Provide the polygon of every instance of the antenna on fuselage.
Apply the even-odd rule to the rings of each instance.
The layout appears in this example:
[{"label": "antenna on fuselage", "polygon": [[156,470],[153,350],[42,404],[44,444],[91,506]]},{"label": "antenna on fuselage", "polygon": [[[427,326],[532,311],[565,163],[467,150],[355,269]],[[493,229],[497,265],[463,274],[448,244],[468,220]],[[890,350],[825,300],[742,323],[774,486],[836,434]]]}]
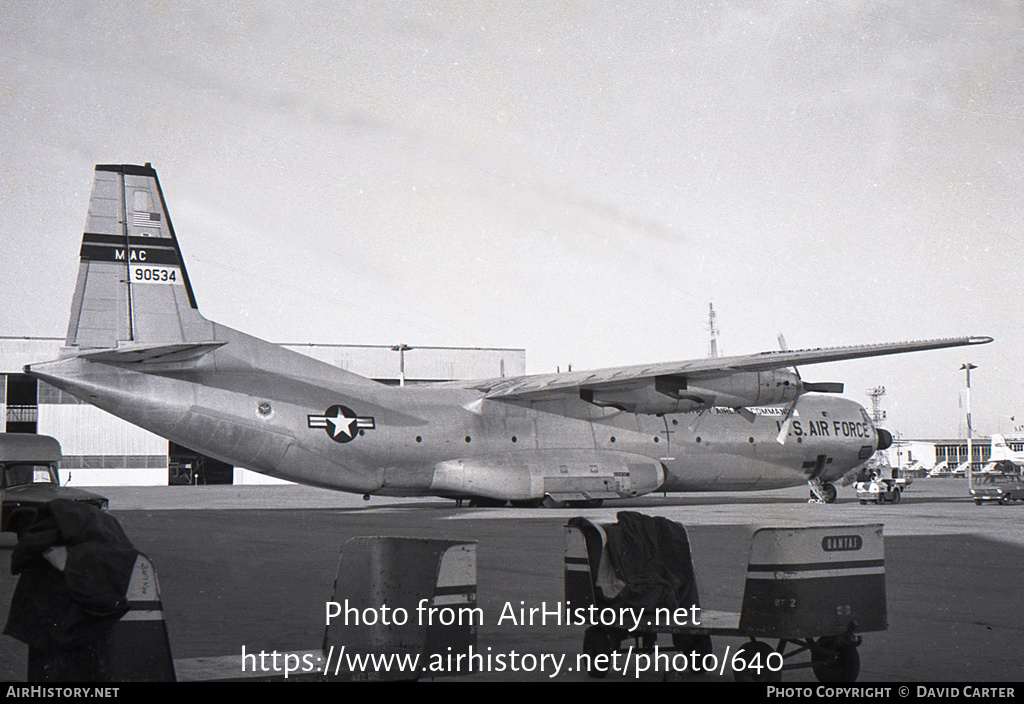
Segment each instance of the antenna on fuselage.
[{"label": "antenna on fuselage", "polygon": [[713,358],[717,358],[719,355],[717,343],[718,333],[718,329],[716,325],[716,315],[713,307],[713,303],[709,303],[709,316],[708,323],[710,334],[710,338],[709,357]]}]

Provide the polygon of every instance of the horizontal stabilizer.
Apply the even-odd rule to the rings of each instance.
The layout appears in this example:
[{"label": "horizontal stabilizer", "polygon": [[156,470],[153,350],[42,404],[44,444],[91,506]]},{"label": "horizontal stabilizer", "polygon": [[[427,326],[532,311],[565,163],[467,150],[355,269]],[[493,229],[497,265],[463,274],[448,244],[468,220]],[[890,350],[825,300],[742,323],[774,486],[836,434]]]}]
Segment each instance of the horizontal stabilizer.
[{"label": "horizontal stabilizer", "polygon": [[171,363],[189,361],[196,359],[226,344],[226,342],[208,342],[204,343],[182,343],[162,345],[146,345],[122,346],[118,348],[86,353],[79,356],[91,361],[116,364],[155,363]]}]

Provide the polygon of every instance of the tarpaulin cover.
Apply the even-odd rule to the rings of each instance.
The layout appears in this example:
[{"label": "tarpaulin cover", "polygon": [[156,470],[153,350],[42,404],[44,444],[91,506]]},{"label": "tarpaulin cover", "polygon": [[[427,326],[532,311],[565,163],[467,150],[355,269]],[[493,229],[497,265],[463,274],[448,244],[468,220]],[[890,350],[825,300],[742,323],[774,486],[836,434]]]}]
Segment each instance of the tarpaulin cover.
[{"label": "tarpaulin cover", "polygon": [[[11,558],[11,573],[20,576],[13,597],[4,633],[35,648],[46,650],[71,650],[89,645],[129,610],[126,594],[136,558],[138,554],[114,517],[88,504],[57,498],[39,510],[35,521],[20,536]],[[62,572],[45,560],[44,553],[55,545],[67,548],[67,559]]]},{"label": "tarpaulin cover", "polygon": [[[607,606],[651,609],[658,608],[674,609],[700,605],[687,534],[684,526],[664,518],[624,511],[617,514],[617,523],[600,525],[608,539],[605,550],[617,576],[626,586],[613,598],[604,597],[598,592],[598,600]],[[592,537],[596,531],[592,524],[581,518],[569,522],[584,528]],[[593,540],[587,539],[588,552]],[[592,554],[591,564],[596,565]]]}]

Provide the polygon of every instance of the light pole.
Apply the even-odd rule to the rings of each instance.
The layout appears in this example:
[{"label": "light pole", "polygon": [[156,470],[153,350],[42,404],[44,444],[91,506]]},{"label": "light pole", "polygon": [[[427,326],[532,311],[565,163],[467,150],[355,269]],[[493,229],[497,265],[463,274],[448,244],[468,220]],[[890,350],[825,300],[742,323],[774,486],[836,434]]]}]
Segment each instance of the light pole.
[{"label": "light pole", "polygon": [[970,380],[971,370],[978,367],[970,363],[964,363],[959,369],[966,371],[966,392],[965,396],[967,428],[967,476],[969,485],[972,477],[973,458],[972,437],[972,425],[970,399],[970,391],[971,387]]},{"label": "light pole", "polygon": [[398,344],[400,345],[395,345],[390,348],[393,351],[399,352],[400,356],[400,386],[405,386],[405,369],[404,356],[406,351],[415,349],[405,344]]}]

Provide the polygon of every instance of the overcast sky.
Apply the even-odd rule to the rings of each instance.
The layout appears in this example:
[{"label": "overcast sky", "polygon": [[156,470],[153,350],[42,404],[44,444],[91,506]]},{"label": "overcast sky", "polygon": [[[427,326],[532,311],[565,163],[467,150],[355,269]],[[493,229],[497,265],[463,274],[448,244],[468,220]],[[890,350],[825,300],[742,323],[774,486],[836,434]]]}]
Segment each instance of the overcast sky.
[{"label": "overcast sky", "polygon": [[274,341],[523,347],[530,373],[707,356],[709,302],[715,304],[723,355],[774,349],[781,331],[791,348],[964,335],[991,335],[990,346],[801,368],[805,380],[847,382],[847,395],[870,407],[866,389],[884,384],[888,428],[912,438],[963,434],[963,361],[973,361],[972,402],[977,432],[1013,434],[1024,422],[1024,330],[1021,325],[1024,228],[1024,10],[1019,2],[643,2],[429,3],[397,2],[0,2],[0,335],[64,336],[94,163],[152,163],[159,174],[201,311],[218,322]]}]

